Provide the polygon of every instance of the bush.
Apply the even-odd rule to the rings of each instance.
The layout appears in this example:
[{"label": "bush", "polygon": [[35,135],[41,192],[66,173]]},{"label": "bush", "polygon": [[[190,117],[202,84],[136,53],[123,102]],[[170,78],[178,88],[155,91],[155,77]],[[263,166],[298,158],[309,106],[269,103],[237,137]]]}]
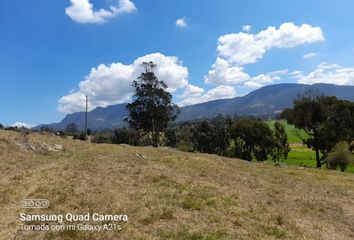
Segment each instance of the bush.
[{"label": "bush", "polygon": [[172,147],[176,147],[177,143],[177,137],[175,129],[167,129],[165,133],[166,143],[167,146]]},{"label": "bush", "polygon": [[4,129],[4,127],[1,123],[0,125],[0,129]]},{"label": "bush", "polygon": [[4,130],[15,131],[19,130],[18,129],[17,127],[9,126],[10,127],[5,127]]},{"label": "bush", "polygon": [[337,144],[329,155],[328,158],[329,168],[332,169],[336,169],[339,167],[342,172],[344,172],[349,164],[351,163],[351,157],[352,159],[351,153],[349,150],[349,145],[345,142],[341,142]]},{"label": "bush", "polygon": [[94,135],[91,141],[94,143],[102,144],[103,143],[110,144],[112,143],[111,138],[112,140],[112,134],[108,133],[99,133],[95,135]]},{"label": "bush", "polygon": [[113,135],[111,137],[111,143],[116,144],[127,144],[137,146],[150,145],[150,141],[147,136],[144,137],[140,132],[135,130],[131,128],[118,128],[113,131]]},{"label": "bush", "polygon": [[71,135],[75,137],[75,135],[79,134],[79,131],[77,125],[74,123],[71,123],[67,124],[67,125],[65,129],[65,132],[69,135]]},{"label": "bush", "polygon": [[78,140],[76,139],[84,141],[87,140],[87,136],[86,136],[85,132],[79,132],[81,133],[74,134],[73,137],[74,140]]},{"label": "bush", "polygon": [[129,144],[132,142],[134,135],[131,129],[121,128],[119,128],[114,130],[114,134],[111,140],[112,143],[117,144]]},{"label": "bush", "polygon": [[354,141],[352,141],[350,145],[350,150],[353,154],[354,152]]},{"label": "bush", "polygon": [[91,129],[87,129],[87,135],[90,136],[92,135],[92,130]]},{"label": "bush", "polygon": [[67,135],[66,134],[64,131],[59,131],[58,133],[61,138],[66,138]]}]

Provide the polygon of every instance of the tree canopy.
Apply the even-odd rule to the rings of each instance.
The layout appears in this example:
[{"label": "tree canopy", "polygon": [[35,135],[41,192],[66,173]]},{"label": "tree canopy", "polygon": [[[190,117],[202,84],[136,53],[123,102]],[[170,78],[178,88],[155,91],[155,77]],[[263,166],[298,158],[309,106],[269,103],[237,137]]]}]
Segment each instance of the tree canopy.
[{"label": "tree canopy", "polygon": [[335,97],[324,96],[320,94],[312,92],[307,92],[294,101],[294,107],[290,109],[285,109],[281,116],[296,127],[305,131],[309,137],[303,140],[303,143],[316,152],[316,165],[319,169],[323,164],[327,163],[326,159],[329,153],[338,142],[343,141],[351,142],[354,138],[354,103],[346,100],[339,100]]},{"label": "tree canopy", "polygon": [[135,93],[133,97],[133,102],[127,105],[127,109],[129,112],[128,122],[131,127],[137,130],[147,134],[150,139],[153,146],[156,147],[158,146],[160,134],[164,132],[170,122],[175,120],[179,114],[179,110],[178,106],[172,103],[172,95],[166,90],[168,86],[164,82],[159,80],[154,73],[154,68],[158,67],[152,62],[144,62],[145,71],[141,73],[137,80],[133,81],[133,86],[135,89]]}]

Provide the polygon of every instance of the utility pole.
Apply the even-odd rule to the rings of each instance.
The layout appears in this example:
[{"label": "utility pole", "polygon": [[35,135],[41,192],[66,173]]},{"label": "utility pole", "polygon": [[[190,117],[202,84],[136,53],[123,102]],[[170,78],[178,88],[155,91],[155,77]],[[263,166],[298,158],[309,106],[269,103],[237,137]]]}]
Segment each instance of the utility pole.
[{"label": "utility pole", "polygon": [[88,97],[86,94],[86,104],[85,119],[85,134],[87,137],[87,122],[88,108]]}]

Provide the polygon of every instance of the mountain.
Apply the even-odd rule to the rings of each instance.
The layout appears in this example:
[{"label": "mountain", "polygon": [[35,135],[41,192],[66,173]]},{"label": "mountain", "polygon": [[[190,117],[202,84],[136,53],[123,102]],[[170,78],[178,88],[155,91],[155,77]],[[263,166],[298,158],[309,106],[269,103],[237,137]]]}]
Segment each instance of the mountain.
[{"label": "mountain", "polygon": [[[230,99],[225,99],[217,100],[184,107],[181,108],[181,113],[177,121],[185,121],[189,120],[214,117],[219,114],[228,115],[250,116],[252,115],[257,116],[272,115],[284,109],[293,105],[293,100],[301,93],[310,88],[318,90],[325,95],[338,97],[340,99],[344,99],[354,101],[354,86],[341,86],[329,84],[316,84],[312,85],[298,84],[278,84],[264,87],[254,91],[244,96]],[[125,125],[124,119],[128,114],[125,108],[126,104],[119,104],[103,108],[99,107],[93,110],[88,113],[88,126],[93,130],[101,130],[121,127]],[[80,129],[84,129],[84,120],[85,116],[84,112],[79,112],[68,114],[60,123],[45,125],[39,125],[33,129],[39,129],[44,126],[59,130],[63,129],[70,123],[75,123]]]},{"label": "mountain", "polygon": [[300,84],[278,84],[276,85],[270,85],[254,91],[242,97],[238,97],[230,99],[217,100],[199,104],[189,106],[182,108],[182,112],[179,118],[179,121],[183,121],[192,119],[207,118],[215,117],[219,114],[223,114],[248,116],[253,115],[258,116],[271,115],[293,105],[293,100],[301,93],[310,88],[315,89],[328,96],[335,96],[340,99],[344,99],[354,101],[354,86],[341,86],[329,84],[316,84],[312,85]]}]

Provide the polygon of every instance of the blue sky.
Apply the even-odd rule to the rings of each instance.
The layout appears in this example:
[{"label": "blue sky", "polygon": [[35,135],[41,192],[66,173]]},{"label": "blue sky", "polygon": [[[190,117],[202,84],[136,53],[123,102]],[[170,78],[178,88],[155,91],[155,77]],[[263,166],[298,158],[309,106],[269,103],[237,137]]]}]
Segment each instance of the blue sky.
[{"label": "blue sky", "polygon": [[130,84],[140,71],[140,62],[144,60],[155,60],[162,69],[156,74],[170,86],[176,103],[186,105],[221,98],[239,96],[266,85],[284,82],[316,83],[321,82],[354,86],[354,29],[353,1],[348,0],[328,1],[296,1],[270,0],[266,1],[202,0],[91,0],[51,1],[45,0],[17,1],[0,1],[0,122],[7,125],[17,122],[36,124],[60,121],[68,113],[83,109],[82,96],[89,95],[91,108],[129,101],[131,94]]}]

